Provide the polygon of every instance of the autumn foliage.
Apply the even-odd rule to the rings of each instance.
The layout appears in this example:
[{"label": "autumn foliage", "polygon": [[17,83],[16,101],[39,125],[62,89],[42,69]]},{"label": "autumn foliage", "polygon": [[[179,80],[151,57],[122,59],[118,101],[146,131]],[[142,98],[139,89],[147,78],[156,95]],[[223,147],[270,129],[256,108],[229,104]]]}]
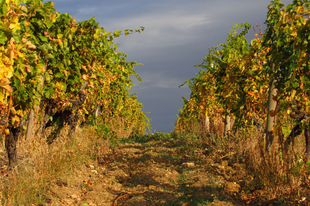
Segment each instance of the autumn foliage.
[{"label": "autumn foliage", "polygon": [[[252,166],[250,166],[258,179],[270,188],[277,188],[277,193],[286,194],[289,193],[278,188],[283,188],[288,184],[292,189],[289,194],[306,193],[307,190],[301,189],[299,185],[309,185],[309,180],[305,177],[310,174],[309,165],[310,150],[309,129],[310,103],[309,99],[310,85],[309,77],[310,71],[308,50],[309,46],[310,4],[307,0],[298,0],[286,6],[277,0],[273,0],[268,7],[268,11],[266,23],[267,28],[264,33],[260,26],[253,27],[256,37],[249,43],[245,37],[248,33],[252,26],[248,23],[235,25],[228,35],[227,42],[211,49],[201,65],[196,65],[202,68],[197,77],[187,81],[192,92],[188,101],[184,97],[183,107],[176,122],[175,131],[179,133],[186,132],[191,134],[193,125],[202,128],[200,134],[206,137],[211,144],[216,145],[217,141],[212,141],[215,129],[214,125],[225,122],[228,115],[235,120],[230,133],[223,133],[219,136],[226,136],[221,141],[227,142],[226,146],[242,142],[242,147],[236,149],[242,153]],[[300,135],[303,137],[299,142],[298,146],[293,144],[295,138]],[[298,175],[293,171],[299,171]]]},{"label": "autumn foliage", "polygon": [[55,125],[55,131],[48,140],[56,139],[56,135],[65,124],[69,124],[73,130],[78,124],[88,122],[90,117],[98,117],[103,124],[112,121],[115,116],[131,126],[131,135],[143,134],[150,125],[148,119],[141,109],[142,104],[137,102],[135,94],[129,94],[133,81],[129,76],[135,76],[138,80],[142,81],[134,69],[136,62],[129,62],[125,60],[126,54],[117,51],[117,45],[113,43],[113,39],[120,36],[143,31],[143,26],[139,29],[110,32],[104,30],[94,18],[77,23],[68,13],[62,14],[56,11],[53,2],[44,2],[40,0],[29,1],[15,0],[7,0],[0,3],[0,13],[1,17],[0,26],[0,95],[1,133],[6,135],[7,142],[9,146],[8,150],[14,150],[16,146],[16,140],[24,131],[28,120],[33,112],[35,127],[30,129],[45,135],[45,127]]}]

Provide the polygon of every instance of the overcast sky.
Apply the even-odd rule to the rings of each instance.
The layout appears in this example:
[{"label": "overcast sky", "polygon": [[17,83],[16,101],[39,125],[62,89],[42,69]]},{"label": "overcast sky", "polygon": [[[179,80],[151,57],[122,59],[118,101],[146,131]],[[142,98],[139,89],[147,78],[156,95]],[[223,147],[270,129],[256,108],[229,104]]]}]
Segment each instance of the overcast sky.
[{"label": "overcast sky", "polygon": [[[144,104],[143,111],[149,112],[148,117],[152,119],[152,131],[169,132],[173,130],[179,108],[182,108],[182,96],[189,98],[190,92],[186,86],[178,88],[183,82],[196,76],[200,69],[193,66],[201,63],[210,48],[225,42],[232,25],[248,22],[253,26],[256,24],[263,25],[266,19],[267,7],[271,2],[267,0],[196,0],[192,1],[186,0],[158,0],[154,1],[138,0],[53,0],[56,10],[61,13],[68,13],[78,21],[82,21],[94,17],[106,31],[110,31],[139,28],[141,26],[145,27],[145,31],[140,34],[134,34],[117,38],[115,42],[119,44],[119,51],[128,54],[128,61],[132,60],[145,65],[134,67],[144,81],[133,86],[133,92],[137,92],[138,100]],[[254,31],[247,35],[249,41],[254,38]],[[281,0],[285,4],[289,4],[293,0]]]}]

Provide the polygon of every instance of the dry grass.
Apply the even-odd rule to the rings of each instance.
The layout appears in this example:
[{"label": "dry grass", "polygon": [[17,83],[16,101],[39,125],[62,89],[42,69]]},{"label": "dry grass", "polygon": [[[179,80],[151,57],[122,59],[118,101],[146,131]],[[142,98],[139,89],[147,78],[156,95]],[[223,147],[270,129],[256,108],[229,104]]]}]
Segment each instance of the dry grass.
[{"label": "dry grass", "polygon": [[265,189],[270,194],[269,198],[272,199],[274,198],[282,200],[288,199],[301,200],[306,198],[309,202],[310,196],[310,163],[304,158],[305,154],[305,142],[303,135],[298,136],[295,140],[295,145],[288,151],[284,150],[284,143],[279,136],[275,137],[271,152],[271,154],[266,154],[264,151],[264,139],[262,135],[256,134],[253,132],[252,138],[246,141],[245,156],[245,160],[251,175],[256,182],[258,188],[260,187]]},{"label": "dry grass", "polygon": [[[197,137],[201,137],[201,141],[213,148],[215,159],[228,160],[230,163],[237,162],[241,162],[246,165],[247,175],[243,177],[246,183],[242,186],[243,194],[239,194],[247,197],[251,194],[265,201],[276,199],[282,203],[289,200],[299,204],[309,202],[310,198],[310,164],[303,158],[305,151],[304,137],[301,135],[296,138],[294,144],[287,152],[284,150],[282,130],[278,130],[270,156],[264,153],[264,135],[255,129],[241,130],[236,134],[232,134],[224,137],[223,132],[222,122],[214,122],[211,126],[211,133],[206,132],[203,125],[193,124],[189,130]],[[65,180],[69,174],[73,174],[80,166],[86,162],[95,161],[99,163],[104,161],[106,154],[110,152],[111,137],[106,138],[105,140],[98,135],[94,127],[87,127],[82,131],[78,131],[70,139],[65,135],[67,132],[65,128],[58,138],[49,146],[44,139],[39,137],[34,138],[31,142],[22,140],[18,141],[18,167],[13,170],[7,172],[3,162],[0,161],[2,168],[0,175],[0,205],[36,205],[43,202],[46,202],[46,198],[54,195],[50,189],[51,185],[59,179]],[[131,129],[130,125],[119,118],[115,118],[111,123],[111,129],[118,138],[127,138],[130,134]],[[2,143],[0,150],[1,154],[4,150],[4,145]],[[196,137],[191,141],[197,141]]]},{"label": "dry grass", "polygon": [[[30,141],[26,141],[23,139],[18,140],[18,165],[14,170],[7,171],[7,162],[0,162],[2,169],[2,174],[0,174],[0,205],[35,205],[46,201],[46,197],[53,195],[50,189],[51,185],[59,179],[66,179],[69,174],[73,174],[75,170],[79,169],[80,165],[93,161],[101,162],[107,153],[110,152],[110,140],[115,134],[119,138],[128,138],[132,130],[130,125],[120,118],[116,118],[109,123],[114,134],[104,139],[98,135],[94,127],[90,126],[86,128],[77,130],[75,134],[70,138],[66,136],[69,128],[65,127],[55,141],[51,144],[47,144],[46,139],[41,137],[37,136]],[[0,146],[1,154],[6,154],[3,142]]]},{"label": "dry grass", "polygon": [[[59,137],[52,144],[48,145],[44,138],[36,137],[31,142],[22,140],[18,141],[18,167],[7,172],[5,166],[0,180],[1,187],[0,192],[0,205],[33,205],[31,204],[46,202],[46,198],[50,195],[51,191],[49,190],[51,183],[56,181],[58,179],[65,179],[67,174],[71,174],[82,164],[94,158],[98,159],[108,150],[106,142],[100,140],[92,128],[88,128],[86,131],[75,133],[73,137],[69,138],[65,136],[66,132],[64,129]],[[1,145],[2,149],[5,146]]]},{"label": "dry grass", "polygon": [[117,137],[122,138],[127,138],[132,134],[133,130],[134,124],[132,124],[128,123],[125,119],[118,116],[116,116],[111,120],[110,124],[112,131],[115,132]]},{"label": "dry grass", "polygon": [[[305,137],[301,135],[295,138],[294,147],[292,144],[287,152],[285,149],[284,141],[287,134],[284,135],[281,127],[278,126],[272,149],[271,154],[265,154],[264,145],[265,136],[263,132],[259,132],[256,128],[245,130],[239,129],[239,132],[232,132],[227,136],[223,136],[224,127],[222,122],[212,122],[209,135],[208,135],[202,125],[197,125],[191,126],[192,130],[188,131],[189,134],[194,134],[204,138],[205,143],[211,146],[215,151],[213,155],[223,155],[223,152],[229,154],[236,154],[230,157],[230,161],[235,162],[241,161],[245,163],[248,174],[245,178],[247,180],[243,190],[249,194],[258,192],[262,193],[261,197],[266,201],[275,199],[283,204],[289,200],[299,204],[310,202],[310,162],[305,157]],[[289,125],[287,130],[290,131],[293,125],[284,118],[278,118],[283,122],[278,122],[278,125]]]}]

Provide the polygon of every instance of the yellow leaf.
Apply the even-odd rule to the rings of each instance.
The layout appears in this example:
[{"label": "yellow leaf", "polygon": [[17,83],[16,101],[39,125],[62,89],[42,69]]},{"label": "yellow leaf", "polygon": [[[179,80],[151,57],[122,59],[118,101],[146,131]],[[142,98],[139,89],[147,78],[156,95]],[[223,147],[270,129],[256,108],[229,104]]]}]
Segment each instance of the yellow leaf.
[{"label": "yellow leaf", "polygon": [[4,101],[4,99],[5,95],[1,92],[0,93],[0,102],[3,103]]},{"label": "yellow leaf", "polygon": [[28,39],[25,37],[22,38],[22,43],[25,44],[28,42]]},{"label": "yellow leaf", "polygon": [[293,99],[295,97],[296,91],[297,90],[292,90],[291,93],[291,98]]},{"label": "yellow leaf", "polygon": [[297,31],[295,31],[291,33],[291,36],[296,37],[297,35]]},{"label": "yellow leaf", "polygon": [[18,17],[15,17],[11,22],[9,26],[10,29],[14,31],[20,30],[20,23],[17,21],[19,20]]},{"label": "yellow leaf", "polygon": [[12,93],[14,91],[11,86],[7,85],[3,86],[0,86],[5,89],[10,93]]},{"label": "yellow leaf", "polygon": [[28,65],[24,65],[26,69],[27,72],[31,72],[31,67]]},{"label": "yellow leaf", "polygon": [[94,88],[94,83],[91,81],[89,85],[89,87]]},{"label": "yellow leaf", "polygon": [[83,74],[82,77],[84,80],[87,80],[88,78],[86,74]]},{"label": "yellow leaf", "polygon": [[63,45],[63,43],[61,39],[58,39],[57,43],[60,45]]},{"label": "yellow leaf", "polygon": [[[289,108],[287,111],[288,116],[291,112],[292,112]],[[307,108],[306,109],[307,111]]]},{"label": "yellow leaf", "polygon": [[13,91],[12,87],[8,84],[10,84],[10,81],[6,78],[4,78],[0,80],[0,87],[5,89],[10,93],[14,92]]},{"label": "yellow leaf", "polygon": [[85,65],[82,65],[82,69],[83,69],[87,72],[88,71]]},{"label": "yellow leaf", "polygon": [[17,52],[18,57],[23,58],[25,57],[23,56],[25,56],[23,52],[20,52],[19,48]]},{"label": "yellow leaf", "polygon": [[56,86],[59,90],[62,90],[64,86],[60,83],[58,82],[57,81]]},{"label": "yellow leaf", "polygon": [[6,78],[2,79],[0,81],[0,86],[6,85],[10,84],[10,81]]},{"label": "yellow leaf", "polygon": [[85,113],[85,114],[89,114],[87,110],[84,108],[83,109]]},{"label": "yellow leaf", "polygon": [[12,119],[12,125],[14,125],[14,127],[18,127],[19,125],[20,119],[16,114]]},{"label": "yellow leaf", "polygon": [[10,59],[13,60],[14,58],[14,51],[12,49],[10,52]]},{"label": "yellow leaf", "polygon": [[77,29],[77,27],[72,27],[71,30],[72,33],[75,33]]},{"label": "yellow leaf", "polygon": [[56,17],[54,16],[53,15],[52,20],[53,23],[56,22]]},{"label": "yellow leaf", "polygon": [[92,78],[96,79],[96,74],[92,74],[91,77]]},{"label": "yellow leaf", "polygon": [[36,46],[29,41],[26,43],[27,48],[30,50],[36,50]]},{"label": "yellow leaf", "polygon": [[12,115],[16,115],[17,112],[16,111],[14,107],[12,107],[10,108],[10,112]]},{"label": "yellow leaf", "polygon": [[17,110],[16,113],[17,115],[22,116],[24,115],[24,111],[22,110]]},{"label": "yellow leaf", "polygon": [[10,45],[13,46],[14,42],[15,42],[13,36],[10,40]]}]

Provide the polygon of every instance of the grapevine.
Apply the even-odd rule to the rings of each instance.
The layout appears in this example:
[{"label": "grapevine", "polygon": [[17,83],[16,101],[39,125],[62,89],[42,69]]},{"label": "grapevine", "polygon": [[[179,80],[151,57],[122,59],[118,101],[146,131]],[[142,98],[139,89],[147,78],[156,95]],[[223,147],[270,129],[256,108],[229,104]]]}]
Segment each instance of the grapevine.
[{"label": "grapevine", "polygon": [[[2,131],[7,135],[6,140],[8,148],[10,163],[16,163],[16,154],[13,154],[16,149],[16,142],[28,120],[28,131],[33,112],[35,114],[34,121],[43,136],[45,126],[55,125],[56,134],[67,123],[71,125],[70,136],[77,124],[87,121],[86,117],[90,115],[97,115],[97,107],[100,112],[99,118],[107,122],[116,116],[123,118],[128,123],[133,124],[133,134],[143,134],[146,128],[150,127],[149,120],[141,110],[142,104],[137,102],[135,95],[130,95],[129,91],[133,83],[129,76],[136,76],[138,80],[142,81],[138,74],[134,71],[135,62],[129,62],[125,60],[126,54],[117,51],[117,46],[113,42],[114,38],[132,33],[144,31],[143,27],[139,29],[110,32],[104,30],[94,18],[77,23],[68,13],[62,14],[56,11],[53,2],[44,2],[40,0],[28,1],[9,0],[1,2],[0,43],[0,106]],[[47,140],[52,140],[57,136],[53,136]]]}]

